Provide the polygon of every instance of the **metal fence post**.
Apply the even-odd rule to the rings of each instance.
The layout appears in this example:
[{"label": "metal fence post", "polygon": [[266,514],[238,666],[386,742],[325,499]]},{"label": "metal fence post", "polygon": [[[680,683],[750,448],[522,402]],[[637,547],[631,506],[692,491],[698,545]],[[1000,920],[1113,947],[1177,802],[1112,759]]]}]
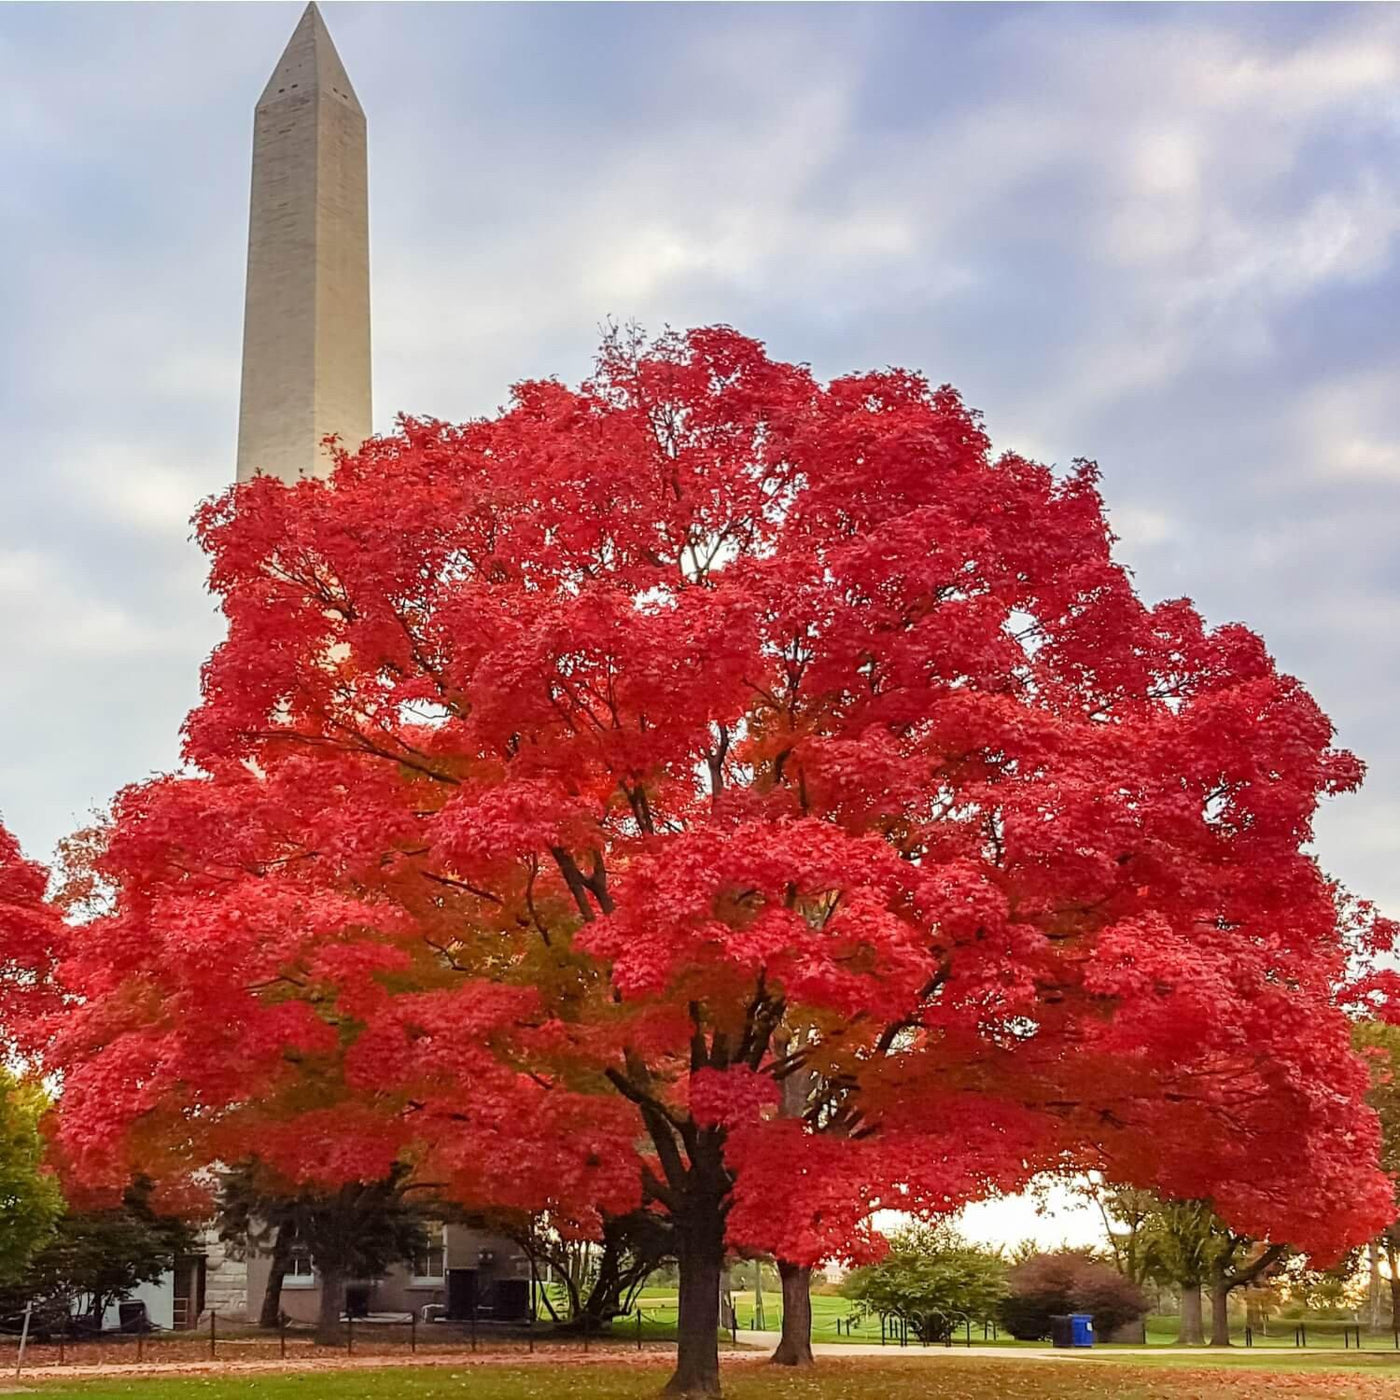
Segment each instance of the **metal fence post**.
[{"label": "metal fence post", "polygon": [[642,1311],[639,1305],[637,1310],[636,1319],[636,1344],[638,1352],[642,1350]]},{"label": "metal fence post", "polygon": [[137,1335],[137,1357],[138,1363],[143,1360],[144,1350],[144,1330],[138,1330]]},{"label": "metal fence post", "polygon": [[417,1312],[410,1310],[410,1347],[412,1353],[416,1353],[416,1334]]},{"label": "metal fence post", "polygon": [[352,1354],[354,1342],[353,1333],[353,1324],[354,1320],[353,1313],[347,1308],[347,1312],[346,1316],[347,1324],[347,1354]]},{"label": "metal fence post", "polygon": [[26,1305],[18,1349],[15,1373],[16,1377],[20,1376],[24,1361],[30,1327],[33,1304],[31,1299]]},{"label": "metal fence post", "polygon": [[216,1322],[217,1314],[216,1310],[211,1310],[210,1315],[210,1324],[209,1343],[210,1359],[216,1359]]},{"label": "metal fence post", "polygon": [[471,1350],[476,1353],[478,1340],[477,1333],[477,1305],[475,1296],[473,1296],[471,1307],[470,1320],[471,1344]]}]

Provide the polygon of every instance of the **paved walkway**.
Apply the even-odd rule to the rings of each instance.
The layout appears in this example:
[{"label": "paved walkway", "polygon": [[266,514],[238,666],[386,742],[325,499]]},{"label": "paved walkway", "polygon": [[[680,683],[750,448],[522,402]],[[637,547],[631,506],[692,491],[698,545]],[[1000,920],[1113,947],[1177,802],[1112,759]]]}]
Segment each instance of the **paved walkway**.
[{"label": "paved walkway", "polygon": [[[889,1359],[920,1357],[932,1359],[974,1356],[1018,1360],[1072,1361],[1090,1359],[1093,1349],[974,1345],[970,1347],[956,1342],[951,1348],[941,1344],[926,1346],[914,1344],[904,1347],[866,1343],[817,1343],[812,1344],[816,1356],[883,1356]],[[1197,1354],[1204,1360],[1221,1353],[1210,1348],[1180,1348],[1171,1345],[1133,1346],[1116,1344],[1104,1350],[1115,1356],[1179,1356]],[[738,1332],[738,1346],[770,1351],[776,1347],[782,1334],[775,1331],[742,1331]],[[1237,1346],[1231,1349],[1231,1355],[1285,1356],[1294,1354],[1294,1348],[1275,1346],[1248,1348]],[[1309,1355],[1356,1355],[1357,1348],[1311,1346],[1300,1350]],[[1397,1355],[1385,1346],[1364,1349],[1371,1355]]]}]

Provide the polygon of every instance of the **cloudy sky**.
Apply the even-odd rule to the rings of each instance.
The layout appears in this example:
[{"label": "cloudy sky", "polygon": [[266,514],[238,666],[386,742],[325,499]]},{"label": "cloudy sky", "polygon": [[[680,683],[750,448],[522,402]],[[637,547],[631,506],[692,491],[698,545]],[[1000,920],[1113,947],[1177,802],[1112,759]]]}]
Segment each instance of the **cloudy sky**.
[{"label": "cloudy sky", "polygon": [[[825,374],[896,362],[954,382],[985,415],[996,442],[1057,462],[1096,457],[1124,557],[1149,598],[1190,594],[1213,621],[1247,620],[1316,694],[1372,771],[1365,792],[1326,811],[1318,844],[1330,869],[1400,914],[1400,122],[1400,7],[494,6],[330,4],[324,12],[370,119],[376,426],[403,410],[457,418],[493,409],[519,376],[584,373],[606,317],[680,326],[725,320]],[[251,107],[298,17],[298,5],[12,5],[0,9],[0,465],[0,812],[38,857],[123,784],[172,764],[201,661],[219,632],[186,522],[196,502],[233,473]]]}]

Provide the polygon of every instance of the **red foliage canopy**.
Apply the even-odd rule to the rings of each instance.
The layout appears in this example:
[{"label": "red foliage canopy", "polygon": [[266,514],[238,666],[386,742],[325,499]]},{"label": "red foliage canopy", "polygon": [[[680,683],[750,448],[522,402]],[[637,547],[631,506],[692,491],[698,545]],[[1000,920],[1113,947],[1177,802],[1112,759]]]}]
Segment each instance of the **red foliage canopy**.
[{"label": "red foliage canopy", "polygon": [[14,836],[0,824],[0,1047],[8,1053],[26,1050],[30,1028],[45,1023],[58,1004],[58,990],[54,980],[56,960],[65,942],[64,926],[56,908],[47,900],[49,873],[41,864],[25,859]]},{"label": "red foliage canopy", "polygon": [[1112,554],[1092,464],[1060,474],[1012,454],[993,458],[982,426],[953,391],[894,370],[820,383],[722,327],[642,344],[614,337],[582,389],[529,382],[498,417],[457,427],[418,420],[342,459],[331,481],[242,484],[202,510],[198,524],[230,626],[187,727],[188,771],[123,793],[98,867],[113,896],[103,916],[74,928],[64,977],[83,1003],[52,1029],[52,1063],[65,1071],[62,1138],[87,1171],[261,1153],[298,1178],[369,1177],[406,1154],[469,1201],[546,1206],[577,1222],[644,1197],[682,1226],[682,1264],[727,1238],[801,1261],[861,1253],[875,1207],[941,1212],[1049,1166],[1094,1166],[1173,1195],[1206,1196],[1239,1228],[1327,1251],[1365,1237],[1389,1217],[1391,1189],[1374,1165],[1377,1131],[1336,996],[1349,964],[1332,890],[1304,848],[1319,797],[1355,787],[1361,771],[1306,692],[1243,626],[1208,629],[1186,601],[1144,606]]}]

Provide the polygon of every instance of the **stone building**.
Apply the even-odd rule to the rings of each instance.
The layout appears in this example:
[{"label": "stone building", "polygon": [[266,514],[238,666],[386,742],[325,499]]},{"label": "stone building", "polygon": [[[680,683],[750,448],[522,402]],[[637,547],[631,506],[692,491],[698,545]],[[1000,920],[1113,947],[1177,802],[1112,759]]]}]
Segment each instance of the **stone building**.
[{"label": "stone building", "polygon": [[[466,1320],[472,1316],[511,1321],[522,1319],[529,1313],[530,1277],[528,1261],[517,1245],[506,1238],[455,1224],[430,1226],[427,1246],[418,1256],[377,1279],[350,1280],[346,1288],[346,1312],[360,1316],[417,1314],[420,1319]],[[308,1253],[294,1250],[292,1266],[283,1279],[281,1302],[282,1313],[294,1321],[312,1323],[317,1319],[320,1300],[320,1284]],[[255,1255],[248,1263],[248,1295],[260,1301],[267,1282],[270,1260],[264,1255]]]}]

